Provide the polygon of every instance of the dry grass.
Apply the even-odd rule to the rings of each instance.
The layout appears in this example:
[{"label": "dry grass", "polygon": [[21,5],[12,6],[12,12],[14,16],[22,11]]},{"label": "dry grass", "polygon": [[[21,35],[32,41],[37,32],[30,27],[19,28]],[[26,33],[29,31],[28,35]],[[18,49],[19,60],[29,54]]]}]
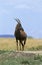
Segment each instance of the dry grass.
[{"label": "dry grass", "polygon": [[42,39],[27,39],[27,41],[25,47],[27,51],[28,48],[32,48],[32,47],[36,48],[40,46],[42,46]]},{"label": "dry grass", "polygon": [[[16,50],[16,43],[14,38],[0,38],[0,50]],[[27,39],[25,47],[25,50],[28,50],[28,48],[37,47],[38,46],[42,46],[42,39]]]},{"label": "dry grass", "polygon": [[15,50],[16,48],[16,43],[14,38],[0,38],[0,50]]}]

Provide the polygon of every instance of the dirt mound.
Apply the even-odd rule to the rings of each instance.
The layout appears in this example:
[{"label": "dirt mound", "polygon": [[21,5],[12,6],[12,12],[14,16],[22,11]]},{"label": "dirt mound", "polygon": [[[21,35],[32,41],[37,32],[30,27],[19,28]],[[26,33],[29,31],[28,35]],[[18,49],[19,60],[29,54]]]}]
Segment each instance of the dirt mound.
[{"label": "dirt mound", "polygon": [[8,56],[11,57],[31,57],[35,55],[34,53],[28,53],[20,52],[16,51],[16,52],[13,51],[9,53]]}]

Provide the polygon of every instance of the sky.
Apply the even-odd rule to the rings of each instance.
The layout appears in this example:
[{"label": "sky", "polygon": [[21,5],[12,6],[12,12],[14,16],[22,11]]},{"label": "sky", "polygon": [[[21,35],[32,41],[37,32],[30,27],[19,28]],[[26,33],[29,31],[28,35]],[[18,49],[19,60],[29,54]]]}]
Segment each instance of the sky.
[{"label": "sky", "polygon": [[35,38],[42,38],[42,0],[0,0],[0,35],[7,34],[8,34],[12,35],[10,34],[14,35],[15,28],[17,23],[14,19],[17,18],[19,18],[21,22],[22,26],[29,37],[30,36],[31,36]]}]

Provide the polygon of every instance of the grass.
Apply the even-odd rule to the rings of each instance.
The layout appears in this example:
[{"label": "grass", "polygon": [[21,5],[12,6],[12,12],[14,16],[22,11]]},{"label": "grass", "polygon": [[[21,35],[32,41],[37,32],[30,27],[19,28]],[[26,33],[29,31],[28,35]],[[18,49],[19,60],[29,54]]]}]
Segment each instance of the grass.
[{"label": "grass", "polygon": [[15,50],[16,48],[16,43],[14,38],[0,38],[0,50]]},{"label": "grass", "polygon": [[42,51],[42,46],[40,45],[36,47],[34,47],[28,48],[28,51],[39,51],[37,50]]},{"label": "grass", "polygon": [[[42,55],[38,55],[40,54],[32,56],[30,54],[29,56],[27,55],[24,56],[23,54],[22,56],[18,54],[18,56],[15,52],[16,48],[16,43],[14,38],[0,38],[0,65],[42,65]],[[25,47],[25,50],[42,50],[42,39],[27,39]],[[13,52],[13,50],[14,50],[14,51]]]},{"label": "grass", "polygon": [[42,39],[27,39],[26,45],[25,46],[26,50],[40,50],[38,49],[42,50]]},{"label": "grass", "polygon": [[[0,38],[0,50],[16,50],[16,42],[14,38]],[[27,39],[25,47],[25,50],[40,50],[38,49],[42,50],[42,39]]]},{"label": "grass", "polygon": [[[6,51],[11,50],[9,51],[13,50],[16,50],[16,42],[14,38],[0,38],[0,50],[8,50]],[[42,39],[27,39],[25,47],[25,50],[42,50]]]},{"label": "grass", "polygon": [[42,55],[38,55],[40,54],[32,56],[26,56],[28,55],[24,56],[21,56],[19,53],[19,56],[14,53],[16,52],[10,51],[12,52],[8,51],[6,52],[2,52],[4,53],[0,54],[0,65],[42,65]]}]

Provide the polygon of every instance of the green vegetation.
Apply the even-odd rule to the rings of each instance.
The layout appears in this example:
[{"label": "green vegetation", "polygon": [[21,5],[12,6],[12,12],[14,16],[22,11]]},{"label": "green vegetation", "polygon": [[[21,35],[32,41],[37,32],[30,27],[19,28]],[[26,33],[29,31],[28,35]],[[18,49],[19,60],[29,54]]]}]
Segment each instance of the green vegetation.
[{"label": "green vegetation", "polygon": [[[26,56],[22,55],[19,53],[19,54],[16,54],[14,51],[4,51],[5,52],[1,51],[0,53],[2,54],[0,54],[0,65],[42,65],[42,55],[40,55],[38,54],[38,55],[29,55],[30,56],[26,55]],[[1,52],[2,52],[2,53]]]},{"label": "green vegetation", "polygon": [[0,54],[2,54],[8,51],[3,50],[0,50]]},{"label": "green vegetation", "polygon": [[[31,54],[32,55],[25,54],[27,55],[23,54],[21,55],[19,52],[18,54],[15,52],[16,48],[16,42],[14,38],[5,38],[7,39],[3,38],[0,38],[0,65],[42,65],[42,55],[37,54],[39,55],[35,55]],[[36,50],[42,50],[42,39],[27,39],[25,47],[26,52],[28,50],[32,51],[31,50],[35,51],[34,50],[38,51]],[[14,51],[13,52],[13,50],[14,50]]]},{"label": "green vegetation", "polygon": [[33,50],[37,51],[40,50],[38,51],[42,50],[42,46],[40,44],[40,46],[28,48],[28,50],[35,51]]},{"label": "green vegetation", "polygon": [[33,39],[33,37],[32,36],[28,36],[28,39]]}]

